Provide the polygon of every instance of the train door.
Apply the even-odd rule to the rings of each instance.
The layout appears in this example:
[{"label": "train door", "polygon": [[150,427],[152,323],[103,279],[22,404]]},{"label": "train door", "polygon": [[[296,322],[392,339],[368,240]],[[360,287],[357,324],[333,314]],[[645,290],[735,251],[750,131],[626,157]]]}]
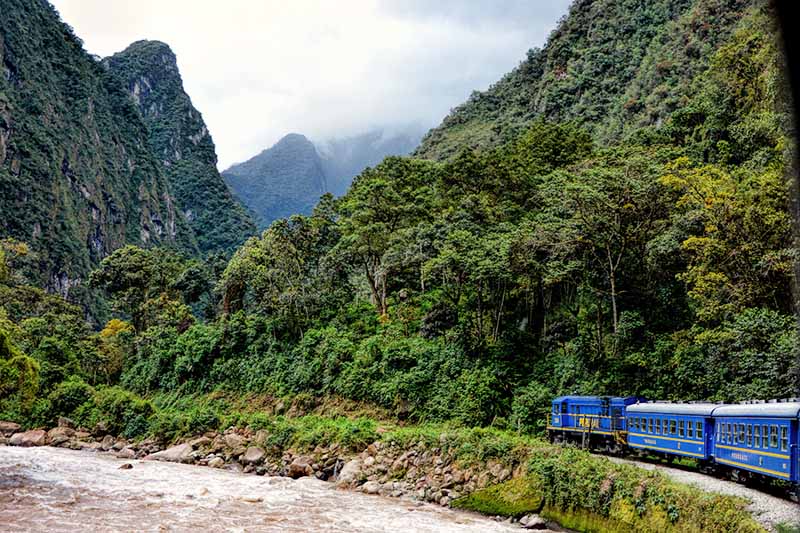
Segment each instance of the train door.
[{"label": "train door", "polygon": [[606,430],[611,430],[612,428],[611,397],[601,397],[601,404],[600,408],[599,417],[596,427]]}]

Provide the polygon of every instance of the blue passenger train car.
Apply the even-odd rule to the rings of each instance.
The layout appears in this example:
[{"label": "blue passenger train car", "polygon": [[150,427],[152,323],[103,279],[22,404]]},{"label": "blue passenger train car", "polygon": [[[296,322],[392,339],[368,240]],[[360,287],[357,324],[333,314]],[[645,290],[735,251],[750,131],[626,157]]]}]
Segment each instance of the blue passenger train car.
[{"label": "blue passenger train car", "polygon": [[627,443],[630,448],[649,451],[658,455],[691,457],[703,462],[709,461],[712,454],[713,424],[712,412],[720,405],[708,403],[685,403],[649,402],[631,405],[626,408]]},{"label": "blue passenger train car", "polygon": [[754,403],[719,406],[713,414],[715,424],[714,447],[715,462],[733,469],[738,479],[751,477],[755,474],[782,479],[794,484],[800,483],[800,401],[788,401],[769,403]]},{"label": "blue passenger train car", "polygon": [[626,429],[625,422],[625,407],[642,399],[637,397],[581,396],[561,396],[553,400],[547,428],[550,440],[554,442],[570,441],[579,442],[586,446],[606,449],[610,451],[616,451],[625,445],[624,433]]}]

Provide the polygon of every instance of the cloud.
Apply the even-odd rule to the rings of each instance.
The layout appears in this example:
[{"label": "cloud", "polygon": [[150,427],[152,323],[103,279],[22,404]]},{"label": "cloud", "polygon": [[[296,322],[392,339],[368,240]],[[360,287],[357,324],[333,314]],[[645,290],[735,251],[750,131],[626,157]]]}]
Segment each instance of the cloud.
[{"label": "cloud", "polygon": [[560,16],[566,12],[570,1],[493,0],[439,0],[435,3],[424,0],[275,1],[227,0],[223,3],[201,0],[53,0],[66,23],[72,25],[88,51],[106,57],[138,39],[157,39],[168,43],[176,53],[187,92],[203,115],[216,142],[221,168],[254,155],[289,132],[299,132],[319,139],[357,134],[372,127],[416,124],[427,129],[439,123],[450,109],[465,100],[472,90],[485,88],[519,63],[529,48],[542,45]]}]

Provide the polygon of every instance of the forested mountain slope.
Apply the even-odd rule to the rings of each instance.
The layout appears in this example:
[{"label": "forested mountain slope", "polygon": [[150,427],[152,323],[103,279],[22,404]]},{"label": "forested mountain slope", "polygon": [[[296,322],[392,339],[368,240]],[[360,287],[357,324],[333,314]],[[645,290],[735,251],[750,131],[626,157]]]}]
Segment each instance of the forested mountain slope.
[{"label": "forested mountain slope", "polygon": [[177,208],[160,163],[149,151],[148,131],[125,91],[98,61],[83,51],[82,44],[45,0],[1,0],[0,5],[0,55],[3,61],[0,76],[0,235],[28,243],[36,255],[29,260],[30,271],[37,283],[72,300],[86,301],[85,277],[102,258],[126,242],[147,246],[164,244],[190,251],[196,250],[196,238]]},{"label": "forested mountain slope", "polygon": [[130,45],[127,49],[104,60],[112,72],[117,76],[136,104],[148,128],[150,144],[153,153],[160,161],[178,206],[194,231],[201,252],[225,251],[231,252],[257,231],[248,213],[233,196],[217,170],[215,146],[201,115],[194,107],[184,89],[174,53],[166,44],[155,41],[140,41]]},{"label": "forested mountain slope", "polygon": [[245,162],[234,165],[223,172],[224,178],[239,198],[256,216],[260,226],[266,227],[274,220],[292,215],[309,213],[319,199],[328,189],[321,159],[314,145],[305,137],[299,134],[288,134],[273,146]]},{"label": "forested mountain slope", "polygon": [[695,78],[707,68],[715,50],[727,39],[751,0],[654,0],[646,2],[635,0],[577,0],[543,47],[531,50],[519,66],[484,92],[475,92],[467,102],[454,109],[439,126],[426,135],[415,154],[421,157],[439,159],[452,157],[460,148],[497,146],[514,138],[535,118],[578,122],[602,142],[616,141],[644,126],[661,124],[676,110],[686,105],[696,87]]}]

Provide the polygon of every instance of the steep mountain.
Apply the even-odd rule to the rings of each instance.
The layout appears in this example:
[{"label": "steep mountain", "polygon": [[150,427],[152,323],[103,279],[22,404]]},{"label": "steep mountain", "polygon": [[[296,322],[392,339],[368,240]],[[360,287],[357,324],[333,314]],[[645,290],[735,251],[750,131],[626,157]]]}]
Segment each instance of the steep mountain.
[{"label": "steep mountain", "polygon": [[0,237],[11,237],[28,243],[35,255],[29,274],[37,284],[70,299],[85,302],[89,297],[83,280],[94,265],[113,250],[129,242],[145,246],[167,245],[194,252],[198,249],[194,235],[178,208],[159,160],[151,154],[147,128],[130,99],[117,80],[103,65],[83,50],[82,43],[45,0],[0,0]]},{"label": "steep mountain", "polygon": [[337,196],[343,195],[348,189],[354,177],[359,174],[367,167],[373,167],[390,155],[406,155],[412,152],[419,142],[422,135],[413,130],[406,132],[390,134],[381,129],[377,129],[363,134],[344,138],[334,138],[317,144],[318,149],[322,155],[322,159],[330,192]]},{"label": "steep mountain", "polygon": [[285,136],[273,146],[247,161],[230,167],[222,175],[241,201],[255,214],[260,225],[265,228],[274,220],[300,213],[309,213],[320,197],[328,190],[322,160],[314,145],[303,135],[293,133]]},{"label": "steep mountain", "polygon": [[175,55],[168,45],[155,41],[139,41],[104,61],[130,94],[148,128],[150,146],[155,156],[160,160],[178,206],[194,231],[201,251],[231,251],[256,231],[255,225],[247,212],[233,196],[217,170],[217,158],[213,141],[200,113],[196,110],[184,89]]},{"label": "steep mountain", "polygon": [[646,2],[635,0],[576,0],[542,49],[531,50],[521,64],[486,91],[473,93],[467,102],[453,110],[440,126],[427,133],[415,155],[432,159],[447,159],[464,147],[495,146],[514,138],[527,124],[539,117],[560,121],[577,121],[601,141],[618,141],[645,126],[662,124],[680,105],[689,102],[695,78],[708,67],[713,53],[730,35],[745,8],[758,0],[654,0]]},{"label": "steep mountain", "polygon": [[263,228],[275,220],[295,214],[309,214],[321,195],[328,192],[340,197],[347,191],[354,177],[365,169],[376,165],[389,155],[408,155],[418,143],[421,135],[412,131],[389,134],[380,128],[357,136],[330,139],[316,144],[300,134],[289,134],[273,146],[247,161],[233,166],[221,174],[228,184],[258,219]]}]

